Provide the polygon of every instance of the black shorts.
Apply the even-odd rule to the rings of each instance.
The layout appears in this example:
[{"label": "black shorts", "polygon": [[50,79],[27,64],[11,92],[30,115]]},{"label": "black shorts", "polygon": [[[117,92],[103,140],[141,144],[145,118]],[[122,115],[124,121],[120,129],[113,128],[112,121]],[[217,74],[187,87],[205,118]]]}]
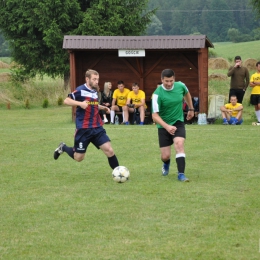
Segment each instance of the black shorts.
[{"label": "black shorts", "polygon": [[74,146],[75,152],[80,153],[85,153],[88,146],[90,142],[93,143],[99,150],[99,147],[105,143],[110,141],[109,137],[108,137],[104,128],[102,127],[96,127],[98,128],[80,129],[76,130],[74,140]]},{"label": "black shorts", "polygon": [[124,111],[122,110],[122,106],[118,106],[119,110],[119,112],[120,112]]},{"label": "black shorts", "polygon": [[177,127],[176,131],[174,135],[169,134],[166,130],[165,128],[158,128],[158,132],[159,144],[160,148],[170,146],[173,144],[175,136],[176,137],[181,137],[186,138],[186,133],[185,126],[184,122],[178,121],[172,125]]},{"label": "black shorts", "polygon": [[260,104],[260,94],[251,94],[250,98],[250,102],[252,105],[256,105]]}]

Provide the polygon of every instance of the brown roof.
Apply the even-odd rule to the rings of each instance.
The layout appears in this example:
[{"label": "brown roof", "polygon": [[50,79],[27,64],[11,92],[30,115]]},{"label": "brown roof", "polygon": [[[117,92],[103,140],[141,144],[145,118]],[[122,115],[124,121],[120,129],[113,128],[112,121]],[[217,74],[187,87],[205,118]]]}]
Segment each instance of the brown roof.
[{"label": "brown roof", "polygon": [[69,35],[65,35],[63,42],[63,49],[79,49],[77,50],[86,49],[198,49],[208,47],[214,48],[213,44],[209,40],[206,35],[191,35],[169,36],[83,36]]}]

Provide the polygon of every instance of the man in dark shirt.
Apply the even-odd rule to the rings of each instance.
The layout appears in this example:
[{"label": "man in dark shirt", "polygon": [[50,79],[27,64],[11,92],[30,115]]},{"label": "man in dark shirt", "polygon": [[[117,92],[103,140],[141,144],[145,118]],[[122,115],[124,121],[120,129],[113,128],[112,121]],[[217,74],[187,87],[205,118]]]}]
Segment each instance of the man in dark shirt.
[{"label": "man in dark shirt", "polygon": [[249,72],[247,68],[243,66],[242,65],[242,61],[240,56],[236,56],[234,60],[235,61],[235,65],[230,67],[228,73],[227,72],[228,77],[231,77],[230,86],[229,97],[229,101],[231,96],[235,95],[237,98],[238,103],[242,103],[245,92],[249,84]]}]

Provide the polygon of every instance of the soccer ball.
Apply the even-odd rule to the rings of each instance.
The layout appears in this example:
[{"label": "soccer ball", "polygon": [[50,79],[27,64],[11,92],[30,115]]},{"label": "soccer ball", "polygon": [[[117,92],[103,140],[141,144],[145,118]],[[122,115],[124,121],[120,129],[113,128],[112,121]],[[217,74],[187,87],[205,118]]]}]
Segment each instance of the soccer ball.
[{"label": "soccer ball", "polygon": [[114,181],[119,183],[123,183],[127,181],[129,179],[130,175],[130,173],[128,169],[124,166],[119,166],[115,168],[112,172],[112,176]]}]

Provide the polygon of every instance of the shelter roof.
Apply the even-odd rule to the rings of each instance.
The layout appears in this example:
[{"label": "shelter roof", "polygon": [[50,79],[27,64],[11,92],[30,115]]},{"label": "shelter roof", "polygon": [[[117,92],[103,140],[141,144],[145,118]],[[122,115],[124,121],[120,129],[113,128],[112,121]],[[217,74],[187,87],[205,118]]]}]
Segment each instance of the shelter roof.
[{"label": "shelter roof", "polygon": [[63,42],[63,49],[76,50],[80,50],[89,49],[93,50],[112,49],[158,49],[197,49],[209,47],[214,48],[214,46],[207,37],[206,35],[191,35],[157,36],[91,36],[69,35],[65,35]]}]

